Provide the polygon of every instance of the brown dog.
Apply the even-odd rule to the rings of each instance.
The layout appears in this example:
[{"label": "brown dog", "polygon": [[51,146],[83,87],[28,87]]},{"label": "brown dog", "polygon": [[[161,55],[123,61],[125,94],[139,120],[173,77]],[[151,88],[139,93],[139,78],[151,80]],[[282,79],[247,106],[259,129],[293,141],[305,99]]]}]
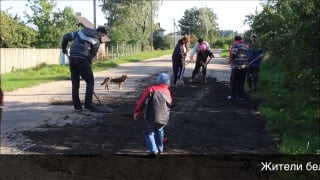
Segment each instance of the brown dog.
[{"label": "brown dog", "polygon": [[127,75],[122,75],[121,77],[115,78],[109,77],[105,78],[103,82],[99,85],[102,85],[100,86],[105,85],[105,89],[109,90],[109,87],[110,83],[115,83],[119,85],[119,89],[122,89],[123,85],[129,78]]}]

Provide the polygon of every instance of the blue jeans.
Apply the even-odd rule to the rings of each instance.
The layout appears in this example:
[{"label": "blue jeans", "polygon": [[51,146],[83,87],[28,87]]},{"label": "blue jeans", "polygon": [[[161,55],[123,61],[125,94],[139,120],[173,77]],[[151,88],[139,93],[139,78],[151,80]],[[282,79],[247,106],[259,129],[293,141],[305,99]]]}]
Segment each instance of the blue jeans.
[{"label": "blue jeans", "polygon": [[149,150],[151,154],[157,154],[160,150],[162,153],[163,149],[163,145],[164,129],[165,125],[153,122],[147,121],[145,121],[145,130],[144,128],[145,134],[145,139],[147,147]]}]

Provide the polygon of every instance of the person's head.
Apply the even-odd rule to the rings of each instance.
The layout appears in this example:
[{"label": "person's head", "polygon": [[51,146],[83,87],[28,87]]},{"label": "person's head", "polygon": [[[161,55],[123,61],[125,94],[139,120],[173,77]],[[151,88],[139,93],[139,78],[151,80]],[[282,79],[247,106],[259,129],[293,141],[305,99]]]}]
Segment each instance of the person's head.
[{"label": "person's head", "polygon": [[242,40],[242,37],[238,35],[237,34],[234,38],[235,42],[236,41]]},{"label": "person's head", "polygon": [[163,84],[170,85],[170,76],[166,73],[160,73],[157,78],[156,83],[159,84]]},{"label": "person's head", "polygon": [[199,44],[203,43],[204,40],[201,38],[199,38],[198,41]]},{"label": "person's head", "polygon": [[98,33],[99,31],[99,37],[101,38],[106,35],[107,35],[107,31],[105,27],[104,26],[100,26],[96,29],[97,31]]},{"label": "person's head", "polygon": [[251,36],[251,40],[254,41],[255,41],[257,36],[255,35],[257,34],[252,34]]},{"label": "person's head", "polygon": [[183,43],[186,44],[188,43],[190,39],[189,36],[184,36],[182,39]]}]

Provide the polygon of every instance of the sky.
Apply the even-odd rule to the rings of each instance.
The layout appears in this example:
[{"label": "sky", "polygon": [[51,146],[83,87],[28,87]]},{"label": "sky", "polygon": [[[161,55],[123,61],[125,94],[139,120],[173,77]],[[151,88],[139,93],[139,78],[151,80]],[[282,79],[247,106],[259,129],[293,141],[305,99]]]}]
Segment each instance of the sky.
[{"label": "sky", "polygon": [[[260,4],[259,0],[205,0],[207,1],[200,0],[194,1],[196,0],[164,0],[160,6],[160,11],[159,9],[158,15],[155,19],[155,22],[160,22],[160,26],[167,31],[165,31],[165,35],[166,34],[173,32],[173,22],[176,22],[183,17],[185,10],[195,7],[199,8],[203,7],[207,7],[212,9],[214,13],[216,13],[218,18],[217,22],[220,30],[232,30],[242,32],[250,28],[242,23],[245,19],[245,15],[254,14],[256,10],[260,12],[262,8]],[[93,0],[80,0],[76,1],[72,0],[57,0],[57,8],[62,9],[67,6],[71,7],[74,12],[81,12],[82,16],[86,17],[89,21],[94,22],[93,4]],[[29,8],[25,6],[28,1],[26,0],[1,0],[1,10],[6,10],[13,15],[18,14],[18,16],[23,17],[23,12],[32,13],[32,12]],[[96,21],[97,25],[103,25],[106,21],[104,15],[98,6],[99,4],[98,0],[96,0]]]}]

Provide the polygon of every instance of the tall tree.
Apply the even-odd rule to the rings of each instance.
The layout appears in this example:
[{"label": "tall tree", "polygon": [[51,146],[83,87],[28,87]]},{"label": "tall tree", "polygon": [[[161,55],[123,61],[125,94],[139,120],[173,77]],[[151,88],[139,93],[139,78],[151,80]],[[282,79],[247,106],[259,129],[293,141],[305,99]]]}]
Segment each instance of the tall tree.
[{"label": "tall tree", "polygon": [[[272,106],[268,106],[268,112],[273,119],[270,119],[270,127],[277,132],[280,132],[281,140],[285,150],[295,154],[305,152],[310,153],[320,152],[319,145],[320,144],[319,131],[320,126],[319,119],[320,115],[319,102],[320,76],[320,68],[319,63],[320,51],[319,12],[320,0],[309,1],[295,0],[284,0],[278,1],[268,0],[259,14],[247,16],[246,22],[251,26],[251,32],[258,34],[259,39],[268,47],[268,51],[271,56],[265,63],[270,65],[272,73],[276,73],[277,80],[269,81],[264,79],[265,84],[274,83],[275,88],[268,92]],[[273,99],[277,99],[277,103],[275,104]],[[306,149],[306,142],[309,144]]]},{"label": "tall tree", "polygon": [[105,14],[108,21],[108,24],[111,28],[110,34],[111,40],[110,44],[115,44],[120,42],[129,43],[140,43],[142,46],[142,50],[148,40],[151,36],[151,32],[153,28],[154,24],[153,19],[155,15],[158,10],[158,1],[148,0],[101,0],[102,3],[101,7]]},{"label": "tall tree", "polygon": [[198,8],[194,7],[190,9],[189,9],[184,12],[184,16],[177,22],[179,22],[179,26],[182,34],[192,34],[196,35],[196,37],[200,38],[205,38],[208,42],[213,42],[214,38],[218,35],[218,31],[217,16],[213,11],[211,8]]},{"label": "tall tree", "polygon": [[59,8],[58,12],[54,11],[57,3],[53,0],[28,0],[29,4],[27,4],[31,9],[33,11],[33,15],[24,14],[28,20],[28,23],[34,24],[36,32],[38,32],[34,46],[40,48],[55,48],[60,47],[61,36],[68,31],[78,30],[78,21],[71,8],[67,6],[62,12]]},{"label": "tall tree", "polygon": [[32,44],[36,36],[36,32],[32,29],[29,27],[24,25],[23,21],[18,18],[17,16],[13,17],[3,11],[1,11],[0,18],[1,19],[0,24],[0,47],[3,48],[26,48],[31,47]]}]

